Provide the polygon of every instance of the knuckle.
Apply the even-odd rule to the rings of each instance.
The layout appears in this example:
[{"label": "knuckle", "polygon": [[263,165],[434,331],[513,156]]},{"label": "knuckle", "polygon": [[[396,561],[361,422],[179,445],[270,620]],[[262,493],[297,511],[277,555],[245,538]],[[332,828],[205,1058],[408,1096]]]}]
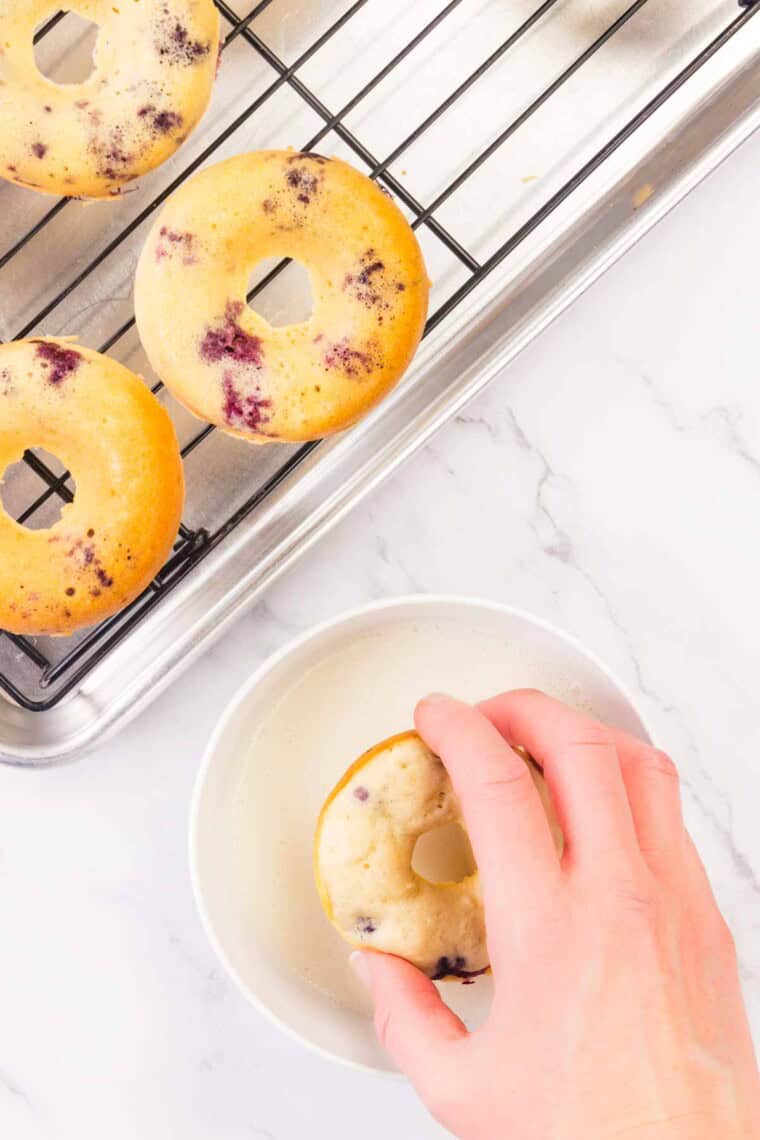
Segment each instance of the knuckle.
[{"label": "knuckle", "polygon": [[643,761],[644,765],[648,771],[655,775],[664,777],[678,784],[680,779],[677,767],[669,755],[660,749],[654,748],[649,750]]},{"label": "knuckle", "polygon": [[602,723],[591,721],[583,726],[581,733],[570,741],[571,746],[575,748],[608,748],[615,745],[612,733]]},{"label": "knuckle", "polygon": [[623,922],[627,928],[633,927],[636,932],[648,939],[658,939],[662,931],[665,915],[665,905],[664,900],[655,883],[645,874],[634,874],[627,878],[620,878],[610,885],[607,904],[616,923]]},{"label": "knuckle", "polygon": [[537,698],[544,699],[545,693],[541,690],[534,687],[521,687],[521,688],[510,690],[507,695],[511,698],[535,700]]},{"label": "knuckle", "polygon": [[478,792],[481,799],[487,802],[508,802],[512,805],[526,803],[535,793],[533,781],[527,766],[522,761],[514,765],[502,763],[490,764],[485,767],[478,785]]}]

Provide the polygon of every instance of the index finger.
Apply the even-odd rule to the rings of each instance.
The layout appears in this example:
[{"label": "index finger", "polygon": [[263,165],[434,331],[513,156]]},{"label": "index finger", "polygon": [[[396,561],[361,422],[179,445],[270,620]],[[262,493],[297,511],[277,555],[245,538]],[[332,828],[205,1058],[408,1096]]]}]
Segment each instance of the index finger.
[{"label": "index finger", "polygon": [[489,927],[506,920],[512,929],[522,915],[535,910],[546,887],[558,881],[560,876],[559,862],[545,812],[527,764],[505,741],[499,732],[479,710],[452,698],[435,696],[421,701],[414,712],[417,731],[447,768],[460,803],[481,878]]}]

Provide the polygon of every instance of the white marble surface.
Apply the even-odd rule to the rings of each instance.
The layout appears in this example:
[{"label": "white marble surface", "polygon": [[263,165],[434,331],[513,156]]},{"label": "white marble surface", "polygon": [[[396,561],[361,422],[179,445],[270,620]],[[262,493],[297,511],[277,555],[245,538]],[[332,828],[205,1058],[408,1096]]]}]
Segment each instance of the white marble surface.
[{"label": "white marble surface", "polygon": [[41,772],[0,769],[0,1135],[9,1140],[176,1140],[294,1140],[440,1136],[402,1083],[355,1075],[299,1049],[250,1009],[221,973],[196,917],[188,880],[186,834],[189,794],[205,741],[232,690],[266,654],[311,623],[364,600],[405,592],[456,591],[510,601],[561,623],[602,655],[638,693],[682,768],[689,820],[739,944],[748,1003],[760,1039],[760,765],[756,714],[760,567],[760,389],[757,371],[760,139],[756,137],[538,341],[489,391],[279,584],[246,620],[115,742],[71,767]]}]

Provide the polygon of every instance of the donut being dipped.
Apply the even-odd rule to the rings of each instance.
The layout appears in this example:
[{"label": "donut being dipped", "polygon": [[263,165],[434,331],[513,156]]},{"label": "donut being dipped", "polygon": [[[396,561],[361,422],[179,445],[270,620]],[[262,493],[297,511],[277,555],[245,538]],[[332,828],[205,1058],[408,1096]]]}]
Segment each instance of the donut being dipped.
[{"label": "donut being dipped", "polygon": [[[480,877],[477,870],[456,882],[431,883],[416,873],[411,863],[419,837],[452,822],[464,826],[459,804],[444,765],[412,730],[387,739],[365,753],[351,766],[327,799],[319,818],[315,841],[315,876],[320,899],[329,920],[345,940],[356,948],[371,949],[404,957],[434,980],[456,980],[468,982],[490,971]],[[559,851],[562,844],[561,833],[552,812],[542,775],[536,765],[527,759]]]},{"label": "donut being dipped", "polygon": [[[158,216],[139,260],[135,290],[136,314],[141,339],[154,370],[179,401],[198,417],[253,442],[312,440],[336,432],[357,421],[398,382],[411,361],[423,333],[430,285],[417,239],[399,209],[372,181],[341,160],[296,151],[264,151],[238,156],[200,172],[175,193]],[[263,259],[289,257],[297,260],[309,271],[314,304],[309,320],[276,328],[246,305],[246,295],[251,272]]]},{"label": "donut being dipped", "polygon": [[173,424],[165,410],[138,377],[117,362],[64,338],[38,338],[0,345],[0,482],[9,467],[22,459],[25,449],[42,448],[58,457],[70,472],[76,484],[74,501],[63,506],[60,519],[49,529],[32,530],[19,524],[0,505],[0,629],[17,634],[66,634],[109,618],[135,599],[149,584],[169,556],[179,527],[184,497],[183,468]]},{"label": "donut being dipped", "polygon": [[109,0],[70,0],[65,7],[100,25],[93,56],[94,71],[83,83],[58,84],[39,72],[35,59],[33,40],[36,27],[58,9],[50,0],[0,0],[0,177],[44,193],[97,199],[116,195],[125,184],[160,165],[174,153],[198,123],[209,104],[218,62],[220,17],[212,0],[127,0],[116,5]]}]

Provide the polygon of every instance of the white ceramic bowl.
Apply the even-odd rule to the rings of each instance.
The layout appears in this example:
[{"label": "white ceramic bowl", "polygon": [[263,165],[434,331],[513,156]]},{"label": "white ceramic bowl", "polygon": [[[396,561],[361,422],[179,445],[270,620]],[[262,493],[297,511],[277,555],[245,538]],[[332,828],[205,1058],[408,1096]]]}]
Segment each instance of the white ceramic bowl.
[{"label": "white ceramic bowl", "polygon": [[[206,930],[222,962],[249,1000],[295,1038],[334,1059],[373,1070],[394,1071],[389,1059],[376,1043],[367,1002],[347,965],[349,949],[324,918],[312,880],[313,833],[321,803],[351,761],[380,739],[411,726],[414,702],[428,691],[445,691],[472,701],[510,687],[535,686],[588,710],[612,724],[647,738],[649,734],[629,695],[603,664],[573,639],[528,614],[497,604],[455,597],[417,596],[381,602],[349,613],[307,632],[270,658],[234,696],[208,746],[195,789],[190,822],[190,860],[195,895]],[[478,1024],[490,1002],[490,978],[469,987],[447,984],[442,992],[469,1025]],[[292,740],[281,730],[292,724]]]}]

